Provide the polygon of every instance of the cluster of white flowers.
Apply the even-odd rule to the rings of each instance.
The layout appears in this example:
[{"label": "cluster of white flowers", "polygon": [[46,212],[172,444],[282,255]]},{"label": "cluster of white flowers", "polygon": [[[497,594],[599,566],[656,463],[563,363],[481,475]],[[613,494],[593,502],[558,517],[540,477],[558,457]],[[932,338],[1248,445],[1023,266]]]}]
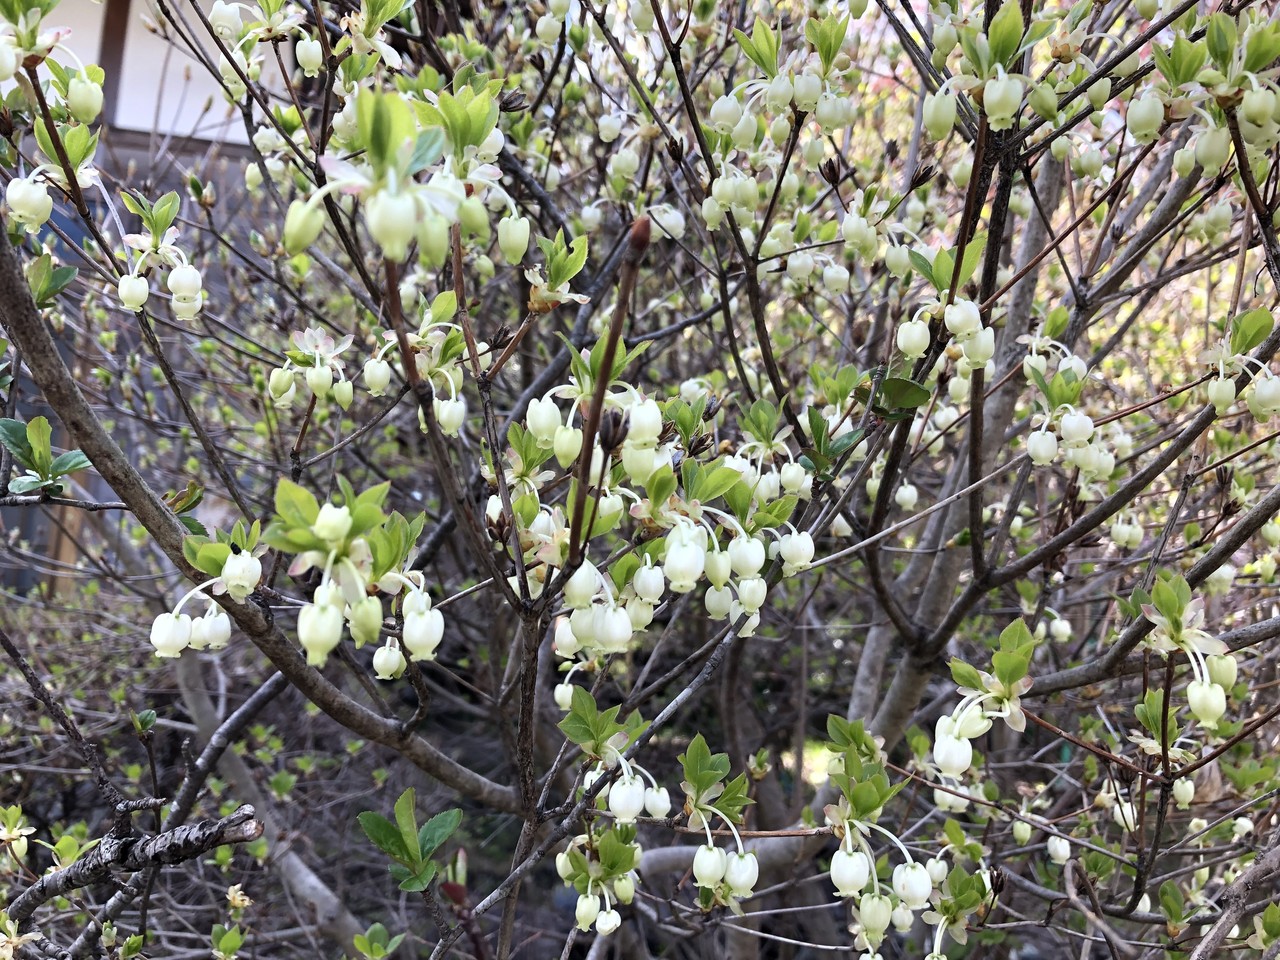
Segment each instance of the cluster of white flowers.
[{"label": "cluster of white flowers", "polygon": [[226,595],[236,602],[244,602],[257,587],[262,575],[261,561],[250,552],[233,545],[223,565],[220,576],[199,585],[180,598],[172,610],[161,614],[152,622],[150,640],[158,657],[177,658],[185,649],[200,650],[220,650],[228,644],[231,634],[231,624],[227,613],[211,600],[204,614],[193,618],[182,611],[184,605],[200,594]]}]

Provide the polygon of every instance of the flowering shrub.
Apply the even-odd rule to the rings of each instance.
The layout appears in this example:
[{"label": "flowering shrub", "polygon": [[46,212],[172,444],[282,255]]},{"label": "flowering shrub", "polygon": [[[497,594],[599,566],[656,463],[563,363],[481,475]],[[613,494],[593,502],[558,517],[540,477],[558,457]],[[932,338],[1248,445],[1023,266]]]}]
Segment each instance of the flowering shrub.
[{"label": "flowering shrub", "polygon": [[[229,182],[200,162],[171,190],[103,171],[103,71],[70,55],[55,0],[0,0],[0,80],[18,81],[8,98],[0,310],[11,357],[62,426],[55,458],[48,419],[17,417],[18,380],[0,434],[8,507],[98,517],[77,568],[117,579],[113,602],[146,579],[146,628],[124,630],[128,668],[171,681],[207,752],[177,756],[171,785],[122,783],[123,753],[102,760],[81,731],[66,676],[47,686],[31,666],[36,634],[4,640],[6,653],[92,770],[107,812],[77,829],[33,805],[34,774],[16,774],[0,826],[10,897],[0,920],[0,955],[162,954],[177,948],[176,902],[148,926],[148,895],[160,864],[270,862],[209,910],[214,956],[307,949],[315,926],[327,953],[511,956],[530,938],[563,958],[613,937],[622,956],[677,955],[702,940],[736,958],[827,950],[933,959],[1036,946],[1065,955],[1102,940],[1114,955],[1274,955],[1280,920],[1268,897],[1277,876],[1274,663],[1280,621],[1267,598],[1277,570],[1276,347],[1280,20],[1260,4],[1208,11],[1193,3],[919,5],[561,0],[506,5],[258,1],[162,6],[158,30],[211,72],[248,145]],[[358,823],[382,860],[346,903],[344,872],[286,836],[300,793]],[[288,734],[253,751],[260,778],[231,745],[284,688],[312,713],[278,716]],[[142,685],[120,692],[148,751],[164,706]],[[343,792],[318,777],[363,753],[375,788]],[[85,611],[89,639],[118,621],[107,603]],[[413,899],[396,909],[382,865]]]}]

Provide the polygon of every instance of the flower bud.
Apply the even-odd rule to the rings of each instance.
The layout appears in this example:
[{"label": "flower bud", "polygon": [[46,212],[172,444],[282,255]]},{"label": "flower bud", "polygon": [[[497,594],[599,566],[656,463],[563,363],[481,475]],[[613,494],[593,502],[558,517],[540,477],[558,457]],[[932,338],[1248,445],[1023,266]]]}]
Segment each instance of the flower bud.
[{"label": "flower bud", "polygon": [[343,622],[342,614],[336,605],[311,603],[306,605],[298,613],[298,639],[307,653],[307,663],[312,666],[323,666],[329,653],[336,648],[341,639]]},{"label": "flower bud", "polygon": [[857,895],[865,886],[870,876],[870,867],[867,856],[861,850],[849,852],[842,846],[832,857],[830,874],[838,896],[844,898]]},{"label": "flower bud", "polygon": [[69,81],[66,102],[69,111],[77,121],[88,124],[94,122],[101,112],[103,104],[103,91],[101,86],[81,76],[76,76]]},{"label": "flower bud", "polygon": [[434,660],[436,651],[443,637],[444,625],[443,617],[439,610],[431,609],[424,612],[407,612],[404,617],[402,632],[402,640],[411,660],[417,662]]},{"label": "flower bud", "polygon": [[1054,434],[1043,429],[1034,432],[1028,437],[1027,444],[1028,454],[1035,465],[1047,465],[1053,462],[1058,453],[1058,439]]},{"label": "flower bud", "polygon": [[786,73],[778,73],[766,88],[765,97],[766,107],[775,113],[779,113],[789,106],[793,98],[794,90],[792,82]]},{"label": "flower bud", "polygon": [[914,862],[900,864],[893,869],[893,890],[910,910],[919,910],[928,904],[933,888],[933,882],[925,866]]},{"label": "flower bud", "polygon": [[578,899],[575,911],[575,917],[578,929],[582,931],[589,930],[600,914],[600,898],[593,895],[582,894]]},{"label": "flower bud", "polygon": [[583,433],[580,428],[562,427],[556,428],[553,444],[554,455],[560,466],[566,469],[579,457],[583,444]]},{"label": "flower bud", "polygon": [[891,922],[892,914],[892,902],[888,896],[881,894],[867,894],[860,898],[858,910],[864,933],[869,944],[878,944],[882,939]]},{"label": "flower bud", "polygon": [[381,680],[390,680],[398,678],[406,668],[406,661],[394,638],[389,637],[386,644],[380,647],[374,654],[372,662],[376,677]]},{"label": "flower bud", "polygon": [[944,322],[949,332],[959,341],[963,342],[973,337],[981,328],[981,318],[977,304],[969,300],[960,299],[945,307],[944,314]]},{"label": "flower bud", "polygon": [[1176,780],[1173,785],[1173,793],[1178,809],[1183,810],[1188,809],[1194,798],[1195,790],[1194,782],[1189,777],[1183,777]]},{"label": "flower bud", "polygon": [[168,290],[176,297],[194,298],[200,295],[202,288],[202,279],[200,271],[190,264],[180,264],[171,270],[167,279]]},{"label": "flower bud", "polygon": [[622,776],[610,787],[608,802],[609,809],[620,824],[635,823],[637,816],[644,810],[645,785],[638,775]]},{"label": "flower bud", "polygon": [[330,545],[336,545],[346,537],[351,528],[353,521],[350,510],[346,505],[339,506],[328,503],[321,505],[316,519],[313,523],[311,529],[315,535]]},{"label": "flower bud", "polygon": [[498,226],[498,243],[503,255],[507,262],[513,265],[518,264],[523,260],[527,252],[530,238],[530,221],[525,217],[508,216],[500,220]]},{"label": "flower bud", "polygon": [[648,787],[645,792],[644,807],[649,816],[660,819],[667,816],[671,808],[669,793],[665,787]]},{"label": "flower bud", "polygon": [[816,107],[823,89],[822,79],[813,73],[804,72],[795,77],[793,85],[793,93],[796,108],[804,113],[812,112]]},{"label": "flower bud", "polygon": [[711,126],[718,134],[730,134],[743,116],[742,106],[736,97],[727,94],[718,98],[713,104],[708,116]]},{"label": "flower bud", "polygon": [[1165,116],[1164,103],[1156,93],[1148,93],[1140,99],[1136,99],[1130,103],[1127,114],[1130,133],[1138,143],[1147,144],[1158,138]]},{"label": "flower bud", "polygon": [[117,284],[117,295],[123,306],[128,310],[137,311],[143,307],[149,295],[149,284],[145,278],[130,274],[126,274],[120,278]]},{"label": "flower bud", "polygon": [[924,127],[930,138],[939,141],[944,139],[951,133],[956,119],[957,99],[953,93],[938,93],[926,95],[924,103]]},{"label": "flower bud", "polygon": [[1225,712],[1226,708],[1225,691],[1217,683],[1193,680],[1187,685],[1187,695],[1190,709],[1201,724],[1212,729]]},{"label": "flower bud", "polygon": [[615,932],[621,925],[621,915],[615,910],[611,908],[600,913],[595,922],[597,933],[602,936],[608,936]]},{"label": "flower bud", "polygon": [[221,573],[221,577],[229,595],[238,602],[243,602],[256,588],[261,578],[262,572],[261,561],[245,550],[233,551],[224,562]]},{"label": "flower bud", "polygon": [[418,231],[418,221],[416,205],[410,198],[383,189],[369,197],[364,206],[364,219],[370,235],[378,245],[387,260],[402,261],[408,256],[408,248]]},{"label": "flower bud", "polygon": [[724,878],[728,863],[725,851],[718,847],[707,844],[699,846],[695,855],[692,868],[696,885],[702,887],[714,887]]},{"label": "flower bud", "polygon": [[729,855],[724,879],[734,897],[744,898],[751,896],[759,875],[759,867],[757,859],[754,853],[747,852]]},{"label": "flower bud", "polygon": [[312,206],[302,200],[294,200],[287,210],[284,229],[283,244],[287,253],[292,256],[299,254],[314,244],[322,232],[325,222],[325,212],[318,206]]},{"label": "flower bud", "polygon": [[379,638],[383,622],[383,611],[381,601],[376,596],[365,596],[350,606],[348,620],[351,634],[357,645],[362,646],[367,643],[375,643]]},{"label": "flower bud", "polygon": [[906,359],[913,360],[921,356],[928,350],[930,339],[928,324],[921,320],[907,320],[898,326],[895,340],[897,347]]},{"label": "flower bud", "polygon": [[316,38],[305,36],[296,43],[294,50],[295,59],[299,67],[307,77],[317,77],[323,66],[323,48],[321,42]]},{"label": "flower bud", "polygon": [[1023,94],[1022,82],[1015,77],[1010,77],[1000,70],[998,77],[987,81],[983,91],[983,110],[987,115],[990,128],[996,131],[1009,129],[1020,107]]},{"label": "flower bud", "polygon": [[157,657],[170,658],[177,658],[190,643],[192,627],[191,617],[187,614],[166,612],[159,615],[153,622],[150,633],[150,641],[155,648]]},{"label": "flower bud", "polygon": [[1206,656],[1205,660],[1210,680],[1226,691],[1232,689],[1236,682],[1238,665],[1235,657],[1228,653],[1227,654]]},{"label": "flower bud", "polygon": [[535,33],[538,39],[545,45],[550,45],[558,42],[563,30],[563,21],[549,13],[541,16],[536,22]]},{"label": "flower bud", "polygon": [[1012,832],[1015,842],[1023,846],[1029,842],[1032,830],[1031,824],[1023,820],[1015,820],[1012,826]]},{"label": "flower bud", "polygon": [[1071,858],[1071,847],[1069,842],[1066,838],[1055,835],[1049,837],[1047,841],[1047,851],[1052,862],[1060,865],[1065,863]]}]

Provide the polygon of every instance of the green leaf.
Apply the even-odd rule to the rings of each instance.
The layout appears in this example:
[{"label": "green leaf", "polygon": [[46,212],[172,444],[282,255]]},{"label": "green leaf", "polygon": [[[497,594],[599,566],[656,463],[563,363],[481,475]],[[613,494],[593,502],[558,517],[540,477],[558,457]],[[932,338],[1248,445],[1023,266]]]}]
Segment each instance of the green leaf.
[{"label": "green leaf", "polygon": [[409,860],[416,863],[423,859],[418,839],[418,829],[415,810],[416,796],[416,791],[412,787],[405,790],[397,800],[394,806],[395,819],[405,848],[409,855]]},{"label": "green leaf", "polygon": [[206,527],[202,523],[191,516],[187,515],[180,515],[178,518],[179,522],[192,534],[196,535],[205,536],[208,532]]},{"label": "green leaf", "polygon": [[1224,72],[1229,71],[1238,39],[1238,29],[1234,18],[1225,13],[1217,12],[1210,16],[1206,36],[1208,51],[1214,62]]},{"label": "green leaf", "polygon": [[616,706],[600,712],[593,697],[585,687],[574,686],[570,711],[558,725],[562,732],[589,756],[596,758],[600,757],[608,740],[625,728],[615,719],[621,708]]},{"label": "green leaf", "polygon": [[1280,55],[1280,25],[1273,22],[1263,26],[1258,24],[1249,32],[1243,66],[1244,73],[1254,73],[1272,64]]},{"label": "green leaf", "polygon": [[937,290],[942,291],[950,281],[949,276],[942,280],[936,277],[933,271],[933,262],[922,253],[914,248],[909,248],[908,253],[909,259],[917,272],[929,280]]},{"label": "green leaf", "polygon": [[1274,322],[1271,312],[1264,308],[1256,308],[1236,316],[1231,323],[1230,349],[1233,355],[1243,355],[1262,343],[1272,331]]},{"label": "green leaf", "polygon": [[649,500],[655,507],[666,503],[677,488],[677,482],[674,473],[669,464],[665,464],[648,478],[644,485]]},{"label": "green leaf", "polygon": [[27,425],[22,421],[4,417],[0,422],[0,442],[15,458],[22,467],[34,469],[34,460],[32,448],[27,438]]},{"label": "green leaf", "polygon": [[52,429],[47,419],[41,415],[29,421],[26,427],[26,436],[31,452],[33,469],[44,478],[50,478],[50,469],[53,460],[51,443]]},{"label": "green leaf", "polygon": [[54,459],[50,467],[50,473],[53,478],[92,467],[91,461],[80,449],[65,452]]},{"label": "green leaf", "polygon": [[778,74],[778,64],[779,41],[776,34],[762,18],[757,17],[753,26],[752,36],[748,38],[741,30],[734,29],[734,34],[747,57],[760,68],[767,78],[772,79]]},{"label": "green leaf", "polygon": [[697,492],[694,496],[702,503],[707,504],[723,495],[741,481],[743,475],[733,468],[725,466],[712,466],[706,470],[697,485]]},{"label": "green leaf", "polygon": [[154,236],[158,238],[162,237],[175,220],[180,206],[180,201],[176,192],[171,191],[160,198],[152,208],[149,227]]},{"label": "green leaf", "polygon": [[741,824],[745,807],[756,802],[748,796],[749,788],[746,773],[741,773],[726,783],[723,791],[715,801],[715,807],[728,819],[737,824]]},{"label": "green leaf", "polygon": [[1185,913],[1185,901],[1181,890],[1173,880],[1166,880],[1159,889],[1159,900],[1162,911],[1169,921],[1176,924],[1183,920]]},{"label": "green leaf", "polygon": [[282,478],[278,484],[275,496],[275,510],[287,527],[301,527],[310,528],[318,516],[320,507],[315,497],[306,489],[286,478]]},{"label": "green leaf", "polygon": [[923,386],[907,378],[889,377],[882,383],[879,397],[882,405],[890,410],[903,409],[914,409],[928,402],[932,393]]},{"label": "green leaf", "polygon": [[46,488],[47,481],[36,474],[29,472],[23,476],[12,479],[8,486],[9,492],[16,494],[23,494]]},{"label": "green leaf", "polygon": [[980,691],[985,689],[980,672],[974,667],[954,657],[949,664],[953,680],[960,687],[967,689]]},{"label": "green leaf", "polygon": [[1012,61],[1020,46],[1024,30],[1024,25],[1020,5],[1016,0],[1006,0],[993,18],[988,31],[988,38],[992,60],[1008,68],[1012,67]]},{"label": "green leaf", "polygon": [[458,304],[456,292],[452,290],[446,290],[437,295],[432,301],[430,309],[432,323],[442,323],[453,319],[457,312]]},{"label": "green leaf", "polygon": [[868,819],[881,807],[882,803],[880,793],[875,784],[868,781],[854,784],[849,793],[849,800],[857,814],[859,819]]},{"label": "green leaf", "polygon": [[418,835],[418,841],[422,856],[428,858],[434,855],[440,846],[444,844],[456,831],[462,820],[462,810],[454,808],[442,812],[430,818],[422,827]]},{"label": "green leaf", "polygon": [[604,832],[599,839],[596,850],[599,866],[603,873],[604,878],[618,877],[626,874],[637,865],[637,847],[621,837],[617,828],[612,828]]},{"label": "green leaf", "polygon": [[677,758],[681,764],[684,774],[684,781],[694,790],[692,799],[696,801],[705,795],[730,772],[730,762],[726,753],[711,754],[704,737],[699,732],[690,743],[686,751]]},{"label": "green leaf", "polygon": [[[413,873],[402,869],[405,876],[399,883],[399,889],[408,892],[420,892],[428,887],[438,871],[437,865],[429,860],[420,865],[418,870]],[[398,872],[393,867],[393,875],[399,879]]]},{"label": "green leaf", "polygon": [[397,827],[380,814],[372,811],[366,811],[358,814],[357,819],[368,839],[381,851],[396,860],[403,862],[409,862],[409,856],[401,834]]},{"label": "green leaf", "polygon": [[987,231],[981,231],[974,236],[965,247],[957,286],[963,286],[972,278],[982,258],[987,241]]}]

